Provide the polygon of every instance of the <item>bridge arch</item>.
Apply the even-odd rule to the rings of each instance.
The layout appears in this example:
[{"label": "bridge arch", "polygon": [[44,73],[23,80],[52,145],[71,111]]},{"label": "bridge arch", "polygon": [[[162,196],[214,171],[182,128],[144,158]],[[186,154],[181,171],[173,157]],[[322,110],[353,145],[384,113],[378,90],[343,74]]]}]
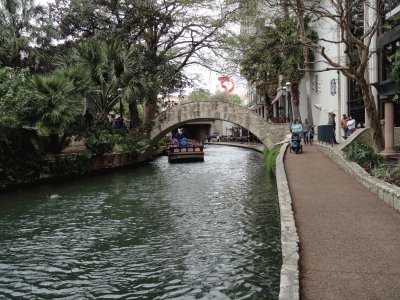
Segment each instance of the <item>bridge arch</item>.
[{"label": "bridge arch", "polygon": [[154,122],[149,135],[150,141],[150,145],[154,145],[169,132],[187,123],[194,121],[199,121],[222,120],[237,124],[253,133],[266,147],[270,148],[275,144],[284,140],[289,131],[288,124],[278,124],[269,122],[259,116],[248,109],[238,105],[227,102],[217,101],[199,101],[180,104],[170,109],[164,111],[155,117]]}]

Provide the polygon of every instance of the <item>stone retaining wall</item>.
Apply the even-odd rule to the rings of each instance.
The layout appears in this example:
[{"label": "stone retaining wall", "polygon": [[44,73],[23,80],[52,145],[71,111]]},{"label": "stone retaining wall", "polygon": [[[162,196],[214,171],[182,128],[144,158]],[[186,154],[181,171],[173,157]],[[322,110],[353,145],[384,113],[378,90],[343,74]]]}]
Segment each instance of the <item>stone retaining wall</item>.
[{"label": "stone retaining wall", "polygon": [[342,151],[339,149],[319,144],[318,145],[324,154],[325,154],[339,166],[368,189],[377,195],[386,203],[399,213],[400,211],[400,188],[377,178],[373,177],[357,164],[357,163],[349,161],[344,157]]},{"label": "stone retaining wall", "polygon": [[279,300],[295,300],[299,299],[299,260],[298,247],[299,239],[295,225],[294,214],[292,208],[292,202],[283,161],[286,149],[288,144],[284,143],[281,148],[276,161],[276,177],[278,193],[280,213],[281,229],[282,264],[280,276],[280,287]]}]

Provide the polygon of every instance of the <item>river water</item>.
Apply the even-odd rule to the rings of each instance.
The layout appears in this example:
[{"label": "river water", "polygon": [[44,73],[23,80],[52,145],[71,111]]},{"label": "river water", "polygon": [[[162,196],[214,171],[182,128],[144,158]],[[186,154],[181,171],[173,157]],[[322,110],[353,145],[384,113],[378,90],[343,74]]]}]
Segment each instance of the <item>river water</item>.
[{"label": "river water", "polygon": [[[280,233],[276,184],[265,169],[260,152],[225,146],[206,146],[205,163],[169,164],[166,157],[161,157],[148,165],[129,170],[115,171],[108,174],[79,179],[61,184],[44,185],[24,191],[0,194],[0,299],[277,299],[279,291],[279,275],[281,262]],[[59,194],[57,199],[49,199],[47,194]]]}]

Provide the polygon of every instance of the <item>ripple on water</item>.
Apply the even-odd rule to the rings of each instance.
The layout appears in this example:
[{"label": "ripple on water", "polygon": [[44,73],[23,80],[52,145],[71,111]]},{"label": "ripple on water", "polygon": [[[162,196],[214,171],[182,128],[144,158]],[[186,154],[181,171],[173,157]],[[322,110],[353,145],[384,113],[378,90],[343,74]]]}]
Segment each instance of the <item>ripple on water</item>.
[{"label": "ripple on water", "polygon": [[[44,186],[24,193],[8,194],[0,202],[0,297],[35,299],[49,298],[70,299],[88,298],[100,299],[273,299],[278,297],[280,258],[279,222],[277,210],[276,184],[265,172],[260,154],[250,151],[236,148],[207,146],[205,163],[169,165],[165,156],[144,167],[83,179],[60,186]],[[50,201],[44,196],[54,192],[62,196],[56,201]]]}]

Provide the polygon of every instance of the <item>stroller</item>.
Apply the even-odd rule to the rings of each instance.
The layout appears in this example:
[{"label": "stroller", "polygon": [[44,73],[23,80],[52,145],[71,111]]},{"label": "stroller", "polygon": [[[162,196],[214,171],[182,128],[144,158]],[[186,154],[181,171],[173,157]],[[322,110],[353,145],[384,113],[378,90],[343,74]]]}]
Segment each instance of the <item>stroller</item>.
[{"label": "stroller", "polygon": [[290,138],[289,145],[290,143],[290,152],[294,151],[297,155],[301,150],[302,153],[301,137],[299,132],[292,132],[292,134]]}]

